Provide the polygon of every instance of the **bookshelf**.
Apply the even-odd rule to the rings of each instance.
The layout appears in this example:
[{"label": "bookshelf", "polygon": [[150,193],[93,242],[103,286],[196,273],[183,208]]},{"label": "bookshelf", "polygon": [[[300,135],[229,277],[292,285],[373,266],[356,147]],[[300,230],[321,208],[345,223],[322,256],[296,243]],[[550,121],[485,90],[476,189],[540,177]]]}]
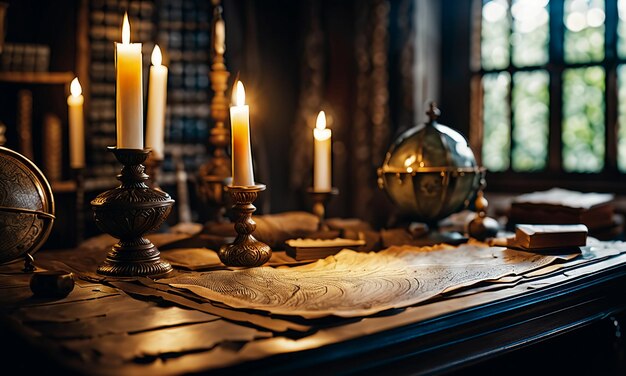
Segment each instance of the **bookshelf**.
[{"label": "bookshelf", "polygon": [[156,42],[163,52],[164,63],[169,68],[165,137],[165,157],[162,168],[161,183],[174,197],[180,183],[180,165],[184,166],[185,174],[190,189],[199,166],[205,162],[208,155],[207,146],[210,117],[210,47],[212,6],[210,2],[198,0],[155,1],[151,0],[103,0],[88,2],[87,41],[82,42],[90,47],[84,57],[88,62],[89,91],[90,101],[86,114],[89,135],[87,144],[89,171],[87,181],[96,181],[95,185],[117,174],[119,167],[112,154],[106,151],[106,147],[116,143],[115,124],[115,85],[114,42],[120,39],[120,25],[124,12],[127,11],[131,22],[131,41],[142,43],[142,50],[144,57],[144,104],[147,104],[147,91],[150,56]]},{"label": "bookshelf", "polygon": [[0,72],[0,82],[7,83],[30,84],[41,84],[45,85],[52,84],[67,84],[67,86],[76,75],[72,72]]}]

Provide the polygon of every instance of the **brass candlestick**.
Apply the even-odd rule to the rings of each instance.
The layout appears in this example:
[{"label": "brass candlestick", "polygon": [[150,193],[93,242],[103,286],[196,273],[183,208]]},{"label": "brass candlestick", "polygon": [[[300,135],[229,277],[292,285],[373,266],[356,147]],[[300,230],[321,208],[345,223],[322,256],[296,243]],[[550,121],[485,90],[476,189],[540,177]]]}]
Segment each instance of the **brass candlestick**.
[{"label": "brass candlestick", "polygon": [[253,186],[227,186],[227,190],[234,203],[232,210],[236,216],[235,223],[235,229],[238,235],[232,244],[222,246],[218,254],[221,261],[228,266],[238,266],[251,267],[260,266],[269,261],[272,251],[268,245],[256,239],[252,234],[256,228],[256,224],[252,218],[252,214],[257,208],[251,203],[257,198],[258,192],[265,190],[266,186],[262,184],[258,184]]},{"label": "brass candlestick", "polygon": [[[228,117],[229,100],[225,94],[228,89],[228,79],[230,74],[227,70],[224,60],[224,49],[214,49],[213,61],[209,75],[212,90],[214,94],[210,106],[210,113],[215,125],[210,131],[209,142],[209,148],[215,148],[210,160],[198,169],[197,190],[198,195],[205,208],[204,212],[206,220],[219,222],[225,220],[225,209],[226,203],[224,191],[228,179],[231,175],[231,161],[226,151],[230,141],[230,130],[224,125]],[[213,30],[215,30],[215,25],[218,21],[223,22],[222,15],[222,8],[219,4],[214,7],[213,24]]]},{"label": "brass candlestick", "polygon": [[102,193],[95,198],[91,203],[97,226],[103,231],[119,239],[118,243],[114,245],[103,264],[98,267],[98,273],[113,276],[160,276],[171,272],[172,268],[170,264],[160,259],[160,251],[148,240],[142,236],[146,233],[156,230],[168,216],[172,208],[174,201],[169,195],[161,190],[150,188],[144,182],[149,178],[145,173],[143,164],[150,153],[150,149],[120,149],[110,146],[109,149],[124,166],[117,178],[122,182],[120,186]]},{"label": "brass candlestick", "polygon": [[332,197],[340,192],[337,188],[333,188],[327,191],[323,191],[315,190],[315,188],[309,188],[308,192],[313,200],[312,211],[319,219],[318,230],[321,231],[325,231],[329,229],[325,222],[325,218],[326,206]]}]

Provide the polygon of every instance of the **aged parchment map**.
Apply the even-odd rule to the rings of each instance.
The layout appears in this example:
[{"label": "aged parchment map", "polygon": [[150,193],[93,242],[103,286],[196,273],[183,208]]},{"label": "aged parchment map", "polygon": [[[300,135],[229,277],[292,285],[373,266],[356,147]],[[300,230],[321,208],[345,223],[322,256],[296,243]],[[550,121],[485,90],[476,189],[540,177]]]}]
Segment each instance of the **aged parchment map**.
[{"label": "aged parchment map", "polygon": [[185,289],[207,299],[236,308],[263,310],[278,315],[296,315],[312,318],[334,315],[344,317],[354,317],[370,315],[389,309],[407,307],[461,287],[510,275],[519,275],[543,267],[560,259],[567,260],[580,255],[548,256],[508,250],[502,247],[490,247],[472,244],[457,247],[443,246],[433,248],[393,247],[377,253],[363,253],[347,250],[310,264],[296,267],[264,267],[236,270],[222,270],[200,273],[191,273],[159,281],[173,287]]}]

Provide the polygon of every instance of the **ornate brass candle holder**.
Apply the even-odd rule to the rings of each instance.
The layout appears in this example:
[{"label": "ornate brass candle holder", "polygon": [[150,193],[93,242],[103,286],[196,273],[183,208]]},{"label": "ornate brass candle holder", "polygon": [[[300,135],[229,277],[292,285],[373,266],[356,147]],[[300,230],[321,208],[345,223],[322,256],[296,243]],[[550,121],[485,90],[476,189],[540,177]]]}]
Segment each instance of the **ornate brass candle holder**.
[{"label": "ornate brass candle holder", "polygon": [[228,266],[236,266],[251,267],[260,266],[269,261],[272,251],[268,245],[256,239],[252,234],[256,228],[256,224],[252,218],[252,213],[257,209],[252,203],[257,198],[258,192],[265,190],[266,186],[262,184],[258,184],[253,186],[235,186],[229,185],[226,188],[234,204],[232,209],[236,217],[235,222],[235,229],[238,234],[233,243],[221,247],[218,254],[221,261]]},{"label": "ornate brass candle holder", "polygon": [[97,226],[103,231],[119,239],[118,243],[114,245],[103,264],[98,267],[98,273],[113,276],[159,276],[171,272],[172,268],[170,264],[160,259],[160,252],[149,240],[143,237],[145,233],[156,230],[168,216],[172,208],[174,201],[168,194],[158,189],[149,188],[145,183],[149,176],[145,174],[143,164],[150,153],[150,149],[120,149],[110,146],[109,149],[124,166],[117,177],[121,182],[121,186],[99,194],[91,203]]},{"label": "ornate brass candle holder", "polygon": [[313,188],[309,188],[308,191],[313,201],[312,212],[318,217],[319,221],[318,230],[321,231],[327,231],[328,227],[325,222],[325,217],[326,207],[332,196],[337,195],[339,192],[337,188],[333,188],[328,191],[318,191]]}]

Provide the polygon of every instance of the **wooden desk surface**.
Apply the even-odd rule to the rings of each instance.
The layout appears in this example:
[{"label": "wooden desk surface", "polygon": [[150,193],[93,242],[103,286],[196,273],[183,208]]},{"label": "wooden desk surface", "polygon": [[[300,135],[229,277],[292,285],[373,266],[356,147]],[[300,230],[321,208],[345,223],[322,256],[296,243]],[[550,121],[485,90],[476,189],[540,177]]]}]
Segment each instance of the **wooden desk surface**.
[{"label": "wooden desk surface", "polygon": [[[2,314],[3,344],[14,343],[16,348],[4,350],[27,370],[57,370],[72,374],[122,375],[131,374],[172,375],[209,372],[213,374],[282,374],[305,373],[342,374],[353,373],[442,374],[531,345],[593,323],[623,311],[626,306],[626,254],[619,254],[597,262],[536,278],[500,286],[496,289],[484,288],[437,299],[428,303],[358,319],[283,320],[279,317],[263,317],[253,312],[238,312],[219,305],[208,304],[130,281],[96,283],[79,279],[70,296],[60,300],[34,298],[28,286],[30,275],[21,273],[19,263],[0,267],[0,310]],[[40,263],[55,262],[77,251],[42,251],[36,257]],[[112,353],[125,354],[113,358]]]}]

